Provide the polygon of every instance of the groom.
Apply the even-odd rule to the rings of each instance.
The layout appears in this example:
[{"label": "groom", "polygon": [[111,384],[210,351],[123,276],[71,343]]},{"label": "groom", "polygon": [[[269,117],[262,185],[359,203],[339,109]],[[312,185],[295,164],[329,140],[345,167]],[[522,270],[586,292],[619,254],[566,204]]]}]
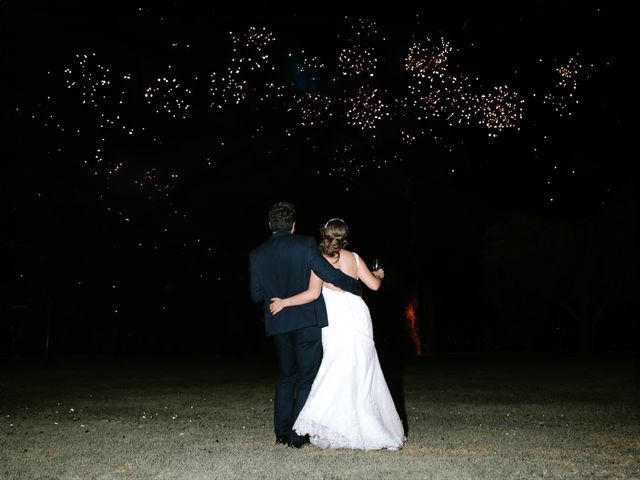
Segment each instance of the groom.
[{"label": "groom", "polygon": [[271,237],[250,252],[250,285],[251,297],[254,302],[264,302],[265,334],[273,337],[278,357],[279,376],[276,387],[274,407],[274,425],[277,444],[292,445],[297,448],[309,442],[309,438],[297,435],[292,426],[307,399],[322,358],[321,328],[328,325],[327,313],[322,295],[316,300],[307,304],[284,309],[274,317],[268,307],[270,299],[276,297],[285,298],[308,289],[311,270],[323,280],[351,293],[361,296],[362,288],[360,283],[332,266],[321,254],[313,237],[294,235],[296,215],[293,204],[281,201],[273,205],[268,213]]}]

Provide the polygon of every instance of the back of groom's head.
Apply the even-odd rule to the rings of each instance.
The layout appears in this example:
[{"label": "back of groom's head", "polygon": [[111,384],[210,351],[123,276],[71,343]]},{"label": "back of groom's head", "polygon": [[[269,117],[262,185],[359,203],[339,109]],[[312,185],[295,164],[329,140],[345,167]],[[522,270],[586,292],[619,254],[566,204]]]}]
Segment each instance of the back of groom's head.
[{"label": "back of groom's head", "polygon": [[268,214],[270,227],[272,231],[290,231],[296,219],[296,214],[294,206],[290,202],[279,201],[270,208]]}]

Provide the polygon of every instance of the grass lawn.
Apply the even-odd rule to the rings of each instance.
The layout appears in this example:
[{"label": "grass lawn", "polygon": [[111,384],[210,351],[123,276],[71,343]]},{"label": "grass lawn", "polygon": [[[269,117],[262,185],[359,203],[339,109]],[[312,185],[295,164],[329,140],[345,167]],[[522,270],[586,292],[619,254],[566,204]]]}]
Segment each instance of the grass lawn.
[{"label": "grass lawn", "polygon": [[640,479],[640,422],[637,354],[550,355],[548,354],[436,354],[418,358],[380,359],[402,416],[406,418],[408,442],[399,452],[323,451],[311,446],[298,450],[274,445],[272,414],[275,364],[269,355],[218,358],[214,357],[132,358],[55,357],[46,368],[27,359],[4,358],[0,370],[0,479],[289,479],[538,479]]}]

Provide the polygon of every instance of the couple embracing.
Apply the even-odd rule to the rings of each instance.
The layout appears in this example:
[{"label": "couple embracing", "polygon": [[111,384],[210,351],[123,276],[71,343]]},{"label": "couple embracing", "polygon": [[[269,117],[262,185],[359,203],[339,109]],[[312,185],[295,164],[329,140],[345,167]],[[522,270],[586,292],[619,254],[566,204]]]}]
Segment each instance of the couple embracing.
[{"label": "couple embracing", "polygon": [[375,347],[370,312],[361,297],[362,283],[372,290],[378,289],[384,276],[382,269],[371,272],[364,261],[354,252],[346,251],[348,228],[343,220],[336,218],[330,220],[322,227],[319,247],[312,236],[294,235],[296,215],[294,206],[287,202],[278,202],[269,209],[270,238],[250,252],[250,287],[252,300],[265,303],[265,332],[275,340],[279,370],[274,403],[274,424],[276,443],[299,448],[308,443],[324,449],[396,450],[401,448],[405,439],[403,427],[382,372]]}]

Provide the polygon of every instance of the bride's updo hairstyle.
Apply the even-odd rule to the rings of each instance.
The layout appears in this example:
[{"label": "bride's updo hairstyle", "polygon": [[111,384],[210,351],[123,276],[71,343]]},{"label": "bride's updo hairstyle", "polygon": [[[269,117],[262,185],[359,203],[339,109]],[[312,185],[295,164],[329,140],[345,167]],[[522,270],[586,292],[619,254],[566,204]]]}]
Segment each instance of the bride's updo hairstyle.
[{"label": "bride's updo hairstyle", "polygon": [[319,246],[321,253],[329,257],[339,256],[339,251],[347,245],[348,228],[344,220],[337,218],[333,218],[326,222],[324,226],[320,230],[320,241]]}]

